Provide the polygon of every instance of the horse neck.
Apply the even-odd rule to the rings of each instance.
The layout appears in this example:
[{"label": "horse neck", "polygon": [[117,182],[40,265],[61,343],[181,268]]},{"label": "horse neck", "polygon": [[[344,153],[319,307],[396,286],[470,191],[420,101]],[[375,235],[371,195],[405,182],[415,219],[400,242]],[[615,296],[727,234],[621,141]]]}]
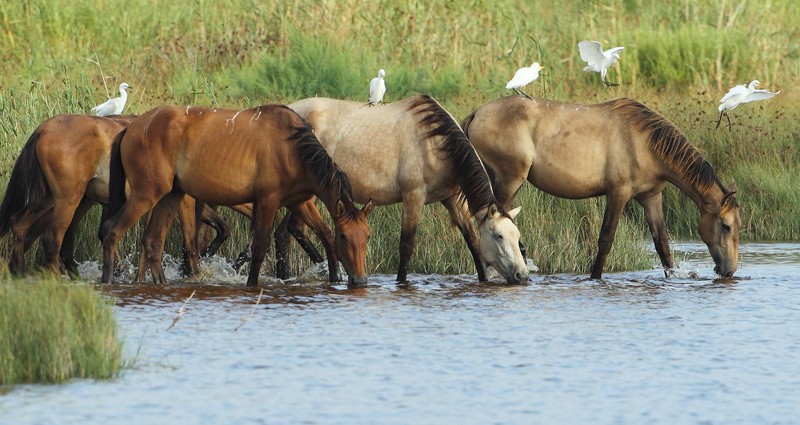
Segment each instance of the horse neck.
[{"label": "horse neck", "polygon": [[709,190],[703,191],[684,178],[674,171],[670,170],[667,174],[666,180],[676,186],[695,202],[699,209],[703,212],[711,212],[715,206],[719,205],[725,194],[722,189],[718,184],[713,184]]}]

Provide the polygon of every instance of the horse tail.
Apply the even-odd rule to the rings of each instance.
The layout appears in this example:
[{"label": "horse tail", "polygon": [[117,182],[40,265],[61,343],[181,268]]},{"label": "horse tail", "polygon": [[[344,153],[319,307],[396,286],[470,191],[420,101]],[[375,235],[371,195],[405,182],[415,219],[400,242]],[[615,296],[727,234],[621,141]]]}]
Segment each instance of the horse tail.
[{"label": "horse tail", "polygon": [[126,201],[125,187],[126,175],[122,162],[120,150],[120,145],[123,138],[127,131],[126,128],[116,135],[112,144],[109,165],[109,193],[108,208],[104,209],[104,215],[101,222],[103,222],[115,215],[122,208]]},{"label": "horse tail", "polygon": [[469,127],[475,116],[475,112],[474,112],[468,116],[462,121],[461,126],[462,129],[464,133],[468,138],[469,136]]},{"label": "horse tail", "polygon": [[4,197],[0,206],[0,237],[4,236],[10,229],[12,216],[23,211],[37,212],[42,210],[45,206],[47,198],[48,186],[40,164],[35,151],[40,135],[38,129],[29,138],[16,161],[8,183]]}]

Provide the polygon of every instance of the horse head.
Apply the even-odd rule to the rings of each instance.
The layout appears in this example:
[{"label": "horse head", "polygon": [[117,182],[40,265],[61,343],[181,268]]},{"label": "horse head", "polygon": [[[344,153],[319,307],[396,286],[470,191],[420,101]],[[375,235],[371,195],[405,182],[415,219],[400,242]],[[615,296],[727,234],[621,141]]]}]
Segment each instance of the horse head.
[{"label": "horse head", "polygon": [[481,210],[475,215],[478,220],[480,237],[480,248],[481,256],[488,266],[493,266],[505,279],[508,283],[517,284],[528,281],[528,269],[519,247],[520,232],[512,220],[519,212],[521,207],[514,208],[506,215],[499,211],[496,204],[491,204],[490,206]]},{"label": "horse head", "polygon": [[716,265],[714,271],[722,277],[731,277],[737,268],[739,235],[741,223],[738,205],[734,196],[736,187],[732,184],[726,191],[719,203],[707,211],[701,211],[701,215],[699,227],[699,233],[702,239],[707,245],[710,253]]},{"label": "horse head", "polygon": [[335,213],[332,217],[335,227],[333,248],[337,259],[342,263],[348,276],[348,287],[355,287],[365,286],[367,282],[365,262],[367,241],[369,237],[369,227],[366,219],[372,210],[373,204],[371,198],[360,210],[350,202],[346,202],[341,198],[336,204]]}]

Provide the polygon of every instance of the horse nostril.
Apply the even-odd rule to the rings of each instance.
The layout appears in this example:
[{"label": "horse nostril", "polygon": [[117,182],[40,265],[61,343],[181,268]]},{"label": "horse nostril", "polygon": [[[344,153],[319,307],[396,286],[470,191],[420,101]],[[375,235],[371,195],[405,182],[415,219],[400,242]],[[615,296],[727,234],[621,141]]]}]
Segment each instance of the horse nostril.
[{"label": "horse nostril", "polygon": [[725,275],[725,277],[732,277],[732,276],[734,272],[732,271],[728,272]]},{"label": "horse nostril", "polygon": [[527,280],[527,274],[520,272],[516,272],[515,274],[515,278],[517,282],[521,283]]}]

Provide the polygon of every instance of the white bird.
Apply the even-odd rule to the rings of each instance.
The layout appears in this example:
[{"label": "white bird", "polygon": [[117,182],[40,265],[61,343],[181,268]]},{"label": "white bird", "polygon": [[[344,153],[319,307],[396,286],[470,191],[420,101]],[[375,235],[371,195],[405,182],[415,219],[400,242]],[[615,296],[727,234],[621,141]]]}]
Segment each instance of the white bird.
[{"label": "white bird", "polygon": [[383,69],[379,69],[377,77],[372,79],[370,83],[370,89],[369,100],[368,105],[372,106],[374,104],[379,103],[383,103],[383,99],[386,89],[384,81],[385,72]]},{"label": "white bird", "polygon": [[729,132],[731,128],[730,118],[727,111],[735,109],[739,104],[768,99],[780,93],[780,90],[776,93],[770,92],[766,90],[757,89],[765,86],[757,80],[752,80],[747,87],[744,85],[739,85],[730,89],[728,93],[721,99],[718,109],[720,113],[716,128],[720,125],[723,114],[725,115],[728,121]]},{"label": "white bird", "polygon": [[607,69],[615,64],[618,60],[621,61],[619,54],[625,47],[615,47],[605,51],[602,50],[602,44],[596,41],[582,41],[578,43],[581,59],[589,64],[582,71],[591,72],[596,72],[600,73],[602,82],[608,86],[619,86],[615,83],[611,83],[606,80]]},{"label": "white bird", "polygon": [[520,89],[534,81],[539,77],[539,73],[541,69],[545,69],[538,62],[534,62],[530,67],[524,67],[517,70],[511,80],[506,84],[506,89],[512,89],[518,94],[520,94],[530,99],[532,98]]},{"label": "white bird", "polygon": [[117,115],[121,114],[125,106],[127,98],[127,94],[126,90],[131,88],[133,88],[126,83],[122,83],[119,87],[120,97],[110,99],[107,101],[93,108],[92,110],[97,116],[101,116]]}]

